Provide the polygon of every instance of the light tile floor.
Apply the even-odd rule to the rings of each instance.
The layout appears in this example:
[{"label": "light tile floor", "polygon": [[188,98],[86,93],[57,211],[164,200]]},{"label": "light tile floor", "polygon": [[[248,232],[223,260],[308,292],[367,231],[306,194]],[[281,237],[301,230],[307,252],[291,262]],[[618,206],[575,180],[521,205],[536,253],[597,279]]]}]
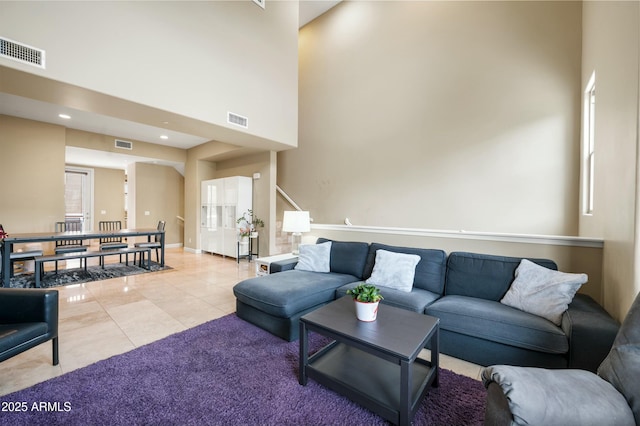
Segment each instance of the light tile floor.
[{"label": "light tile floor", "polygon": [[[239,264],[233,259],[207,254],[194,254],[180,249],[166,249],[166,264],[174,268],[170,270],[58,288],[60,309],[59,328],[60,362],[58,366],[51,366],[51,342],[40,345],[10,359],[0,363],[0,395],[4,395],[124,352],[236,311],[232,287],[241,280],[255,276],[255,264],[242,259]],[[482,367],[441,354],[441,366],[478,380]]]}]

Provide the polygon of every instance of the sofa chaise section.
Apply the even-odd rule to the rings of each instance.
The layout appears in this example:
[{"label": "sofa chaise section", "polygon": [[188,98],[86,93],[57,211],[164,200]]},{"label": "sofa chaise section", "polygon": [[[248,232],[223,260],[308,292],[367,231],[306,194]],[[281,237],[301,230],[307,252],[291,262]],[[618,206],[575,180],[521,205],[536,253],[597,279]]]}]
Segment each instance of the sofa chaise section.
[{"label": "sofa chaise section", "polygon": [[[236,297],[236,312],[237,316],[289,341],[297,340],[299,334],[298,321],[301,316],[317,308],[334,300],[336,289],[348,283],[361,280],[368,251],[368,244],[357,242],[332,242],[330,257],[330,272],[326,273],[308,271],[295,269],[295,263],[285,262],[287,270],[274,274],[249,279],[236,284],[233,290]],[[318,243],[330,241],[320,239]]]}]

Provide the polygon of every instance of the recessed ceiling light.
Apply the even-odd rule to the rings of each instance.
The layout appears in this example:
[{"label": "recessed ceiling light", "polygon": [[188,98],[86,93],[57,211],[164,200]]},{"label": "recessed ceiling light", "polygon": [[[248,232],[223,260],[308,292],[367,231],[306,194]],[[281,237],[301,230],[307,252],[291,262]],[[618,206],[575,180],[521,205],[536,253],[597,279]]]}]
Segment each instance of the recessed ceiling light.
[{"label": "recessed ceiling light", "polygon": [[70,116],[66,114],[60,114],[58,115],[60,118],[67,119],[71,119],[71,116]]},{"label": "recessed ceiling light", "polygon": [[170,138],[166,135],[161,135],[160,138],[164,140],[168,140],[166,139]]}]

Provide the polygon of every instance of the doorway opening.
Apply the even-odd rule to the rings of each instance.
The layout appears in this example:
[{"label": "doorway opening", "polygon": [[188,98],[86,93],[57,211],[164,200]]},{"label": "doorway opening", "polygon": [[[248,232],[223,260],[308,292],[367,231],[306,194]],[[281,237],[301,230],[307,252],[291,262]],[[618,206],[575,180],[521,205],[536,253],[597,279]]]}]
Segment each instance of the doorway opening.
[{"label": "doorway opening", "polygon": [[65,221],[81,221],[83,224],[83,231],[89,232],[93,231],[93,169],[67,166],[65,169]]}]

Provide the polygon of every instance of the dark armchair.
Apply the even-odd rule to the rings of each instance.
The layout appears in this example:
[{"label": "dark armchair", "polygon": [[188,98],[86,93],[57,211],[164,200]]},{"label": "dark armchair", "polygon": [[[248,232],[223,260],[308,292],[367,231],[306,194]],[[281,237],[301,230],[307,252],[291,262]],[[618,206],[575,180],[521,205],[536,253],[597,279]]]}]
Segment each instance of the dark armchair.
[{"label": "dark armchair", "polygon": [[0,361],[3,361],[47,341],[52,340],[53,365],[57,365],[59,361],[58,352],[58,290],[8,289],[0,288]]}]

